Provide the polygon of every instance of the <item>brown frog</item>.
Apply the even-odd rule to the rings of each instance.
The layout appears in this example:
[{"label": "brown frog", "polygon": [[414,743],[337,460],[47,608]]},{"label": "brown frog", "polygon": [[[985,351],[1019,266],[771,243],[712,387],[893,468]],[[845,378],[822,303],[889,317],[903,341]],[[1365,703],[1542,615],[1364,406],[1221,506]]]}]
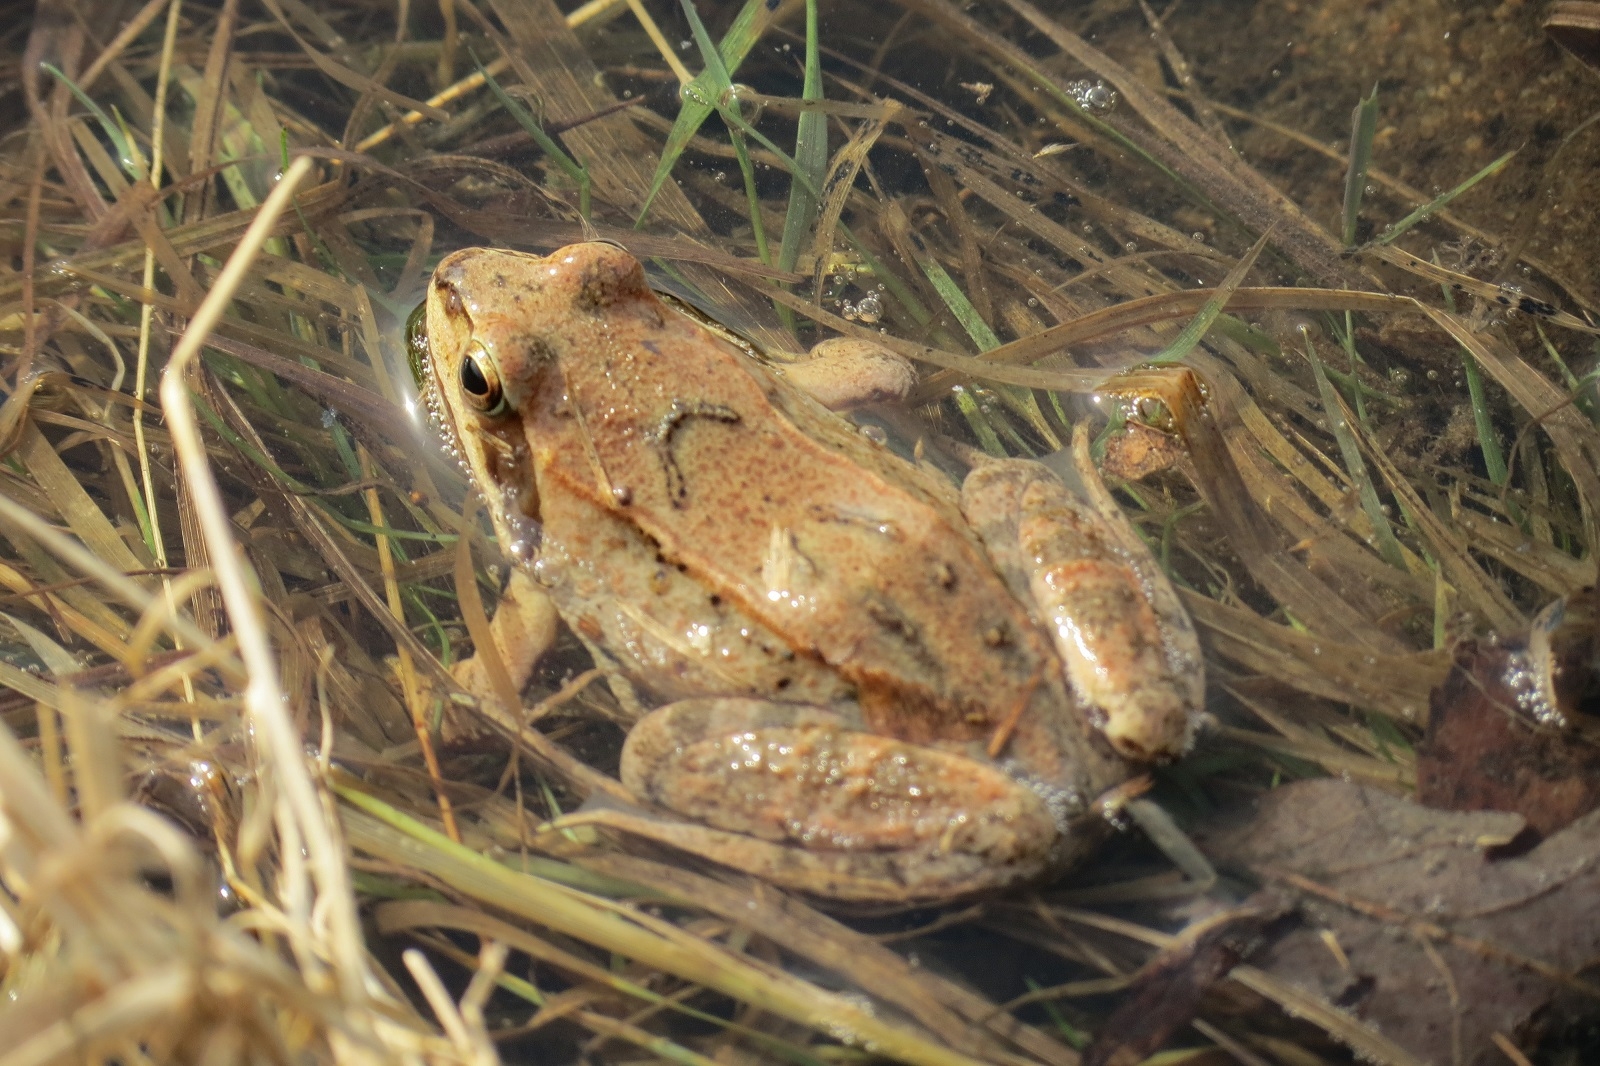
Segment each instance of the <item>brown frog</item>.
[{"label": "brown frog", "polygon": [[[794,385],[803,372],[766,365],[723,333],[657,298],[636,259],[614,244],[568,246],[547,257],[484,248],[459,251],[440,262],[412,332],[420,386],[433,417],[490,505],[498,537],[603,665],[654,706],[629,730],[620,775],[641,808],[587,811],[582,817],[642,834],[822,898],[900,903],[955,897],[1036,877],[1076,860],[1101,836],[1097,798],[1137,772],[1137,761],[1173,757],[1188,746],[1204,689],[1195,632],[1158,567],[1094,474],[1081,431],[1076,446],[1094,506],[1085,506],[1045,467],[1026,461],[981,461],[959,491],[934,468],[899,457]],[[898,359],[834,343],[829,356],[869,364],[864,392],[903,390],[912,377]],[[509,648],[523,675],[542,648]]]}]

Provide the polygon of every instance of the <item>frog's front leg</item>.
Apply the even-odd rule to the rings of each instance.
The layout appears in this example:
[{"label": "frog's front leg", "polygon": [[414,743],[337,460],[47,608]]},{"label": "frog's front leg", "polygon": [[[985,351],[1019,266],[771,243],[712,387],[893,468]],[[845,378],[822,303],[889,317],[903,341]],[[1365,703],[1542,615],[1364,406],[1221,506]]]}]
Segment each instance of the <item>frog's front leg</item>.
[{"label": "frog's front leg", "polygon": [[837,337],[817,343],[805,358],[783,365],[782,372],[788,381],[831,410],[842,411],[904,399],[916,384],[916,369],[904,358],[871,341],[847,337]]},{"label": "frog's front leg", "polygon": [[[499,657],[509,676],[514,690],[519,693],[526,685],[537,663],[555,640],[559,620],[555,607],[549,596],[521,566],[513,566],[505,591],[500,598],[490,628]],[[495,698],[495,690],[481,649],[472,656],[452,666],[452,676],[467,692],[480,699]]]},{"label": "frog's front leg", "polygon": [[620,777],[633,794],[690,822],[678,822],[640,813],[612,810],[590,811],[581,817],[655,839],[802,892],[838,899],[893,902],[949,898],[1038,876],[1050,866],[1062,832],[1042,797],[990,764],[955,752],[905,742],[855,729],[842,715],[821,708],[728,698],[687,700],[658,709],[633,728],[623,750]]}]

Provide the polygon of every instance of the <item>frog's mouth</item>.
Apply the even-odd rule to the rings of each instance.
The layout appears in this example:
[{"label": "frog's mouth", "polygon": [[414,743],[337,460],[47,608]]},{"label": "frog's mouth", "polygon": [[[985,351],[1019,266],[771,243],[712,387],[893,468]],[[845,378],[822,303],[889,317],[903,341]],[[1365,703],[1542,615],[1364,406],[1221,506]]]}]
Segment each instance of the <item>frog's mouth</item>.
[{"label": "frog's mouth", "polygon": [[404,341],[408,365],[414,384],[421,393],[428,389],[427,381],[432,377],[428,369],[429,353],[426,314],[428,303],[424,300],[419,302],[407,319],[404,329]]},{"label": "frog's mouth", "polygon": [[434,374],[427,327],[427,304],[424,300],[409,314],[404,331],[404,346],[408,365],[419,401],[435,431],[440,434],[446,449],[450,454],[461,455],[460,442],[442,408],[443,399]]},{"label": "frog's mouth", "polygon": [[[478,483],[480,470],[493,486],[477,485],[488,506],[504,550],[518,561],[526,561],[538,551],[542,538],[537,487],[531,465],[531,448],[520,438],[521,426],[513,419],[507,420],[473,403],[471,413],[482,419],[472,430],[452,414],[438,363],[433,356],[427,328],[427,305],[424,300],[408,317],[404,337],[407,360],[420,403],[446,452],[457,459],[469,482]],[[506,406],[498,392],[498,377],[496,373],[496,409]],[[472,387],[464,374],[463,390]]]}]

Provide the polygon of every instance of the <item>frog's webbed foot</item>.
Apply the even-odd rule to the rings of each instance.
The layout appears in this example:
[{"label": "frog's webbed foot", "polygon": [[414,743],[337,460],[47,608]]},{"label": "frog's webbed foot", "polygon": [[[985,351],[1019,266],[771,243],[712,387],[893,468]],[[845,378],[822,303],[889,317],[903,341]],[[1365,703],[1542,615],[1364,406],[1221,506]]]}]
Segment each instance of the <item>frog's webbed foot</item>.
[{"label": "frog's webbed foot", "polygon": [[656,815],[610,810],[587,812],[583,820],[608,825],[680,848],[802,892],[835,899],[902,903],[954,897],[1039,876],[1060,859],[1061,828],[1043,797],[991,764],[964,755],[852,729],[841,715],[819,708],[742,699],[698,699],[662,707],[634,727],[623,750],[621,776],[634,795],[691,821],[678,823]]},{"label": "frog's webbed foot", "polygon": [[831,410],[842,411],[904,399],[916,384],[916,371],[907,360],[871,341],[838,336],[818,343],[803,360],[783,365],[783,373],[788,381]]}]

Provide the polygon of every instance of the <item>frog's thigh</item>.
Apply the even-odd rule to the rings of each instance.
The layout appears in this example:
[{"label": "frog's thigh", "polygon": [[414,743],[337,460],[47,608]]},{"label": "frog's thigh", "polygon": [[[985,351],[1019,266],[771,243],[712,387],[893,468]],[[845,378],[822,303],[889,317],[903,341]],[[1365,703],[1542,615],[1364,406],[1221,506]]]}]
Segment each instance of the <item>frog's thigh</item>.
[{"label": "frog's thigh", "polygon": [[659,709],[634,727],[623,750],[621,774],[630,791],[701,825],[655,831],[627,828],[797,889],[840,898],[896,900],[956,895],[1037,875],[1047,867],[1060,832],[1041,796],[989,764],[958,754],[847,728],[841,717],[824,709],[741,699],[688,700]]},{"label": "frog's thigh", "polygon": [[[963,486],[962,509],[1016,595],[1033,604],[1052,634],[1074,696],[1118,753],[1142,762],[1183,755],[1192,740],[1194,719],[1203,699],[1203,681],[1196,637],[1164,576],[1130,529],[1125,540],[1101,513],[1078,499],[1057,477],[1035,462],[995,461],[973,469]],[[1170,602],[1169,612],[1156,609]]]},{"label": "frog's thigh", "polygon": [[906,398],[916,381],[915,370],[907,360],[871,341],[841,337],[819,342],[805,360],[783,366],[786,379],[831,410],[839,411]]}]

